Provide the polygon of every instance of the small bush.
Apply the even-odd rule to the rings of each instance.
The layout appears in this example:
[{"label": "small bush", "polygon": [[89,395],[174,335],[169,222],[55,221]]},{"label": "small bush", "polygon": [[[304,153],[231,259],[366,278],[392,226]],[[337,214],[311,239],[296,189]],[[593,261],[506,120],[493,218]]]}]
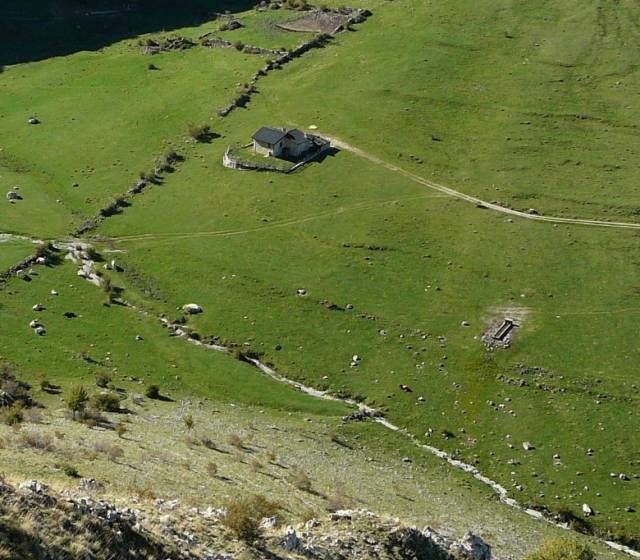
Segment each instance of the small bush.
[{"label": "small bush", "polygon": [[210,438],[206,436],[201,438],[201,442],[203,446],[207,448],[212,450],[216,450],[218,449],[216,443]]},{"label": "small bush", "polygon": [[152,399],[158,399],[161,397],[160,392],[160,387],[156,384],[150,384],[146,389],[145,394],[147,398]]},{"label": "small bush", "polygon": [[261,535],[260,523],[263,518],[272,516],[278,513],[280,506],[260,495],[236,499],[227,505],[227,512],[221,519],[222,523],[236,535],[240,539],[248,543],[254,543]]},{"label": "small bush", "polygon": [[566,539],[552,539],[543,543],[541,547],[535,552],[525,557],[525,560],[595,560],[596,556],[587,546],[572,540]]},{"label": "small bush", "polygon": [[118,394],[111,392],[105,392],[103,393],[99,393],[93,396],[91,400],[92,404],[97,410],[105,412],[120,412],[120,406],[121,398]]},{"label": "small bush", "polygon": [[311,489],[311,480],[307,473],[302,469],[298,468],[293,474],[291,479],[291,483],[298,489],[302,491],[309,492]]},{"label": "small bush", "polygon": [[189,432],[193,429],[194,425],[194,420],[192,415],[191,414],[187,414],[187,415],[183,417],[183,422],[187,431]]},{"label": "small bush", "polygon": [[22,446],[43,451],[52,451],[54,447],[53,439],[50,434],[44,434],[33,431],[28,432],[22,432],[20,439],[20,443]]},{"label": "small bush", "polygon": [[189,123],[187,130],[188,135],[193,139],[198,142],[207,142],[211,137],[212,133],[209,125],[197,125],[193,123]]},{"label": "small bush", "polygon": [[241,51],[243,50],[245,46],[243,42],[241,41],[236,41],[233,45],[236,50]]},{"label": "small bush", "polygon": [[65,403],[67,407],[72,413],[74,419],[83,416],[89,399],[89,395],[83,386],[77,386],[72,388],[71,388],[65,397]]},{"label": "small bush", "polygon": [[57,465],[57,466],[65,475],[71,478],[80,478],[80,475],[78,469],[74,466],[70,464],[63,464]]},{"label": "small bush", "polygon": [[121,447],[117,445],[104,442],[99,442],[94,445],[95,451],[102,454],[106,455],[109,460],[115,462],[117,458],[120,458],[124,456],[124,451]]},{"label": "small bush", "polygon": [[95,374],[96,381],[96,385],[101,388],[106,388],[112,380],[111,377],[107,374],[103,372],[99,372]]},{"label": "small bush", "polygon": [[121,422],[120,422],[116,424],[115,429],[116,433],[118,437],[123,438],[127,430],[126,426]]},{"label": "small bush", "polygon": [[46,377],[43,377],[40,381],[40,389],[45,392],[52,390],[53,388],[52,384],[50,383]]},{"label": "small bush", "polygon": [[240,450],[244,450],[244,442],[243,438],[239,435],[234,433],[235,434],[230,434],[227,439],[227,442],[232,446]]},{"label": "small bush", "polygon": [[206,470],[209,476],[213,477],[212,478],[217,476],[218,472],[218,467],[216,463],[212,462],[208,462],[206,466]]},{"label": "small bush", "polygon": [[35,252],[35,256],[39,258],[45,258],[49,257],[54,250],[53,244],[49,243],[39,243],[36,248]]},{"label": "small bush", "polygon": [[102,289],[106,296],[109,304],[116,302],[118,298],[122,293],[125,290],[112,284],[111,278],[105,277],[102,283]]},{"label": "small bush", "polygon": [[1,416],[4,423],[9,426],[18,426],[24,422],[24,413],[22,407],[17,405],[11,407],[3,410]]}]

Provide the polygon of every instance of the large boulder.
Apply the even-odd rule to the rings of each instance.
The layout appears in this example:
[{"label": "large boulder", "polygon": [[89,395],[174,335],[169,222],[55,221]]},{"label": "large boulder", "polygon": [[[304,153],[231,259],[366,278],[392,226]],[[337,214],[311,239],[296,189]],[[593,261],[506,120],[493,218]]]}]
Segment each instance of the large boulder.
[{"label": "large boulder", "polygon": [[199,305],[194,303],[191,303],[187,304],[182,307],[182,311],[188,314],[193,315],[203,313],[203,308]]},{"label": "large boulder", "polygon": [[491,560],[491,547],[483,541],[480,537],[469,532],[461,540],[456,542],[452,547],[452,551],[466,560]]}]

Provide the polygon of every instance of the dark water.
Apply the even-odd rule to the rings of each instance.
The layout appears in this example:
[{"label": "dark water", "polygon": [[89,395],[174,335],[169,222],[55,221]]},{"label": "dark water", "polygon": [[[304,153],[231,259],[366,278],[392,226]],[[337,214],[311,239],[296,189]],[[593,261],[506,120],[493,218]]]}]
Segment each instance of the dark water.
[{"label": "dark water", "polygon": [[186,26],[201,24],[209,19],[217,12],[236,12],[251,8],[258,0],[0,0],[0,65],[6,65],[34,61],[84,50],[96,50],[117,41],[144,33],[159,31],[167,31]]}]

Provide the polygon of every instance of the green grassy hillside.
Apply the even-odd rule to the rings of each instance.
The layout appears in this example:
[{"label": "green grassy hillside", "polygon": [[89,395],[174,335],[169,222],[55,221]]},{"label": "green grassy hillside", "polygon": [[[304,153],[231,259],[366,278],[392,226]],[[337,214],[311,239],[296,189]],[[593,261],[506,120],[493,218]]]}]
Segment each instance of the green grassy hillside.
[{"label": "green grassy hillside", "polygon": [[[313,414],[335,419],[348,410],[340,404],[314,400],[265,378],[246,364],[168,336],[155,317],[179,318],[179,307],[195,301],[205,312],[187,321],[199,334],[256,354],[290,379],[369,403],[419,439],[477,466],[524,504],[572,513],[599,533],[631,542],[640,535],[639,395],[637,378],[638,230],[537,222],[482,208],[426,186],[417,176],[514,209],[556,216],[635,222],[640,201],[633,158],[638,151],[635,46],[638,9],[633,3],[480,1],[474,4],[378,0],[354,3],[372,9],[372,18],[259,80],[250,103],[223,119],[216,115],[269,57],[201,47],[149,57],[141,54],[135,37],[104,49],[11,67],[0,76],[1,123],[0,187],[20,186],[24,200],[0,207],[0,231],[59,238],[126,189],[168,149],[176,149],[187,158],[161,183],[130,199],[131,205],[103,221],[87,238],[108,259],[115,256],[124,270],[111,276],[133,308],[104,304],[104,293],[78,278],[71,264],[48,269],[31,283],[15,280],[0,294],[2,359],[18,367],[32,382],[44,374],[66,389],[77,383],[90,384],[98,368],[114,372],[130,392],[156,381],[176,399],[203,398],[265,408],[276,414]],[[352,145],[289,175],[234,171],[221,166],[226,145],[245,142],[263,125],[308,127]],[[297,17],[296,11],[238,13],[243,29],[220,32],[217,21],[175,31],[194,38],[208,32],[266,48],[290,47],[309,37],[276,30],[275,21]],[[491,324],[509,316],[521,325],[511,348],[489,351],[480,339]],[[208,123],[219,137],[203,145],[186,139],[187,123]],[[37,338],[28,325],[34,303],[43,302],[47,336]],[[25,249],[19,243],[0,244],[0,259],[6,267]],[[375,450],[380,433],[363,429],[360,441]],[[37,127],[26,123],[32,114],[43,120]],[[585,502],[596,512],[582,520]],[[65,320],[65,310],[80,316]]]}]

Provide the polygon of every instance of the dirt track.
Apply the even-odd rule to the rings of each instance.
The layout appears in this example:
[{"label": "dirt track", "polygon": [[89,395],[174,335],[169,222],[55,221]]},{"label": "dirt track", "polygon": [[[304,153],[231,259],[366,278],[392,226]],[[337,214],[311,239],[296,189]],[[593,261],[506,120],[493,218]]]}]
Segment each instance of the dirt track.
[{"label": "dirt track", "polygon": [[516,217],[535,221],[562,224],[567,224],[624,229],[640,229],[640,223],[628,222],[614,222],[598,220],[556,217],[529,213],[504,207],[461,192],[429,180],[385,161],[367,152],[347,143],[336,137],[322,135],[329,139],[336,148],[345,150],[394,172],[401,174],[413,181],[452,197],[467,201],[477,206],[499,212]]}]

